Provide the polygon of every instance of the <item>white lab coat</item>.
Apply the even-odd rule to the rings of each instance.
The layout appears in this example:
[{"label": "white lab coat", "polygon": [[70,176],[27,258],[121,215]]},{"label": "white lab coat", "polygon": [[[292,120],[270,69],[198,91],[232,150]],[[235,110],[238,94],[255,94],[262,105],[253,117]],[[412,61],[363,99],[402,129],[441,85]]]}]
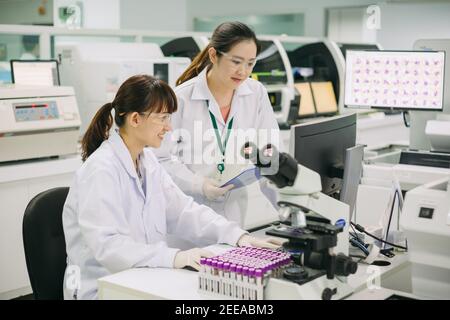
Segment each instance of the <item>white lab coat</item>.
[{"label": "white lab coat", "polygon": [[78,267],[81,272],[80,288],[76,292],[78,299],[91,299],[97,296],[97,279],[109,274],[136,267],[173,267],[173,262],[178,249],[168,247],[164,240],[167,233],[173,233],[202,246],[217,243],[235,244],[244,231],[238,227],[236,223],[230,222],[214,212],[210,208],[195,203],[191,197],[185,195],[175,184],[159,163],[150,149],[144,149],[138,162],[144,177],[142,185],[139,179],[129,152],[118,133],[112,131],[110,137],[93,153],[76,173],[65,204],[63,214],[63,222],[68,258],[64,289],[66,298],[74,298],[74,274],[67,274]]},{"label": "white lab coat", "polygon": [[246,80],[235,90],[227,123],[224,122],[219,106],[208,88],[205,69],[197,76],[174,89],[178,99],[178,110],[172,116],[172,123],[173,131],[165,136],[162,146],[155,153],[160,161],[177,185],[186,193],[194,197],[197,202],[207,205],[230,220],[238,222],[242,226],[246,226],[248,215],[259,215],[262,221],[274,220],[278,217],[275,209],[261,191],[260,185],[256,183],[248,187],[230,191],[222,200],[210,201],[202,195],[202,188],[204,177],[217,178],[217,161],[206,161],[202,157],[211,150],[217,155],[216,160],[220,157],[220,153],[209,114],[206,100],[209,100],[209,109],[216,118],[219,132],[223,132],[231,118],[234,118],[230,137],[226,149],[225,171],[220,182],[224,182],[235,176],[249,165],[249,161],[243,164],[243,157],[239,159],[243,141],[238,136],[240,130],[249,130],[256,129],[260,139],[248,138],[247,140],[255,142],[260,148],[270,142],[279,147],[279,129],[266,89],[261,83],[250,78]]},{"label": "white lab coat", "polygon": [[36,60],[39,58],[33,54],[28,52],[24,52],[20,57],[21,60]]}]

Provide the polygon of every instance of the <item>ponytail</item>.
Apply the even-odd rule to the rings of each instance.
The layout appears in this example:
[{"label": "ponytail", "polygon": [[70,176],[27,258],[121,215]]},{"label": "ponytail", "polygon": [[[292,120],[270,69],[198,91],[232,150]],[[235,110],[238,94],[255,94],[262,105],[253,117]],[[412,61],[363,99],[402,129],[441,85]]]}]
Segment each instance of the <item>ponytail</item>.
[{"label": "ponytail", "polygon": [[107,103],[99,109],[95,115],[82,139],[81,143],[82,149],[82,160],[85,161],[101,144],[104,140],[108,139],[109,135],[109,131],[113,124],[113,118],[111,114],[113,107],[113,103]]},{"label": "ponytail", "polygon": [[[109,139],[109,132],[114,122],[121,129],[125,124],[126,116],[131,113],[136,112],[141,113],[149,111],[152,113],[158,113],[163,112],[172,113],[177,110],[177,100],[174,92],[167,83],[148,75],[136,75],[127,79],[119,88],[113,101],[104,105],[97,111],[81,141],[82,153],[82,160],[84,161],[99,148],[103,141]],[[114,120],[111,112],[114,108]]]},{"label": "ponytail", "polygon": [[206,67],[210,65],[209,54],[208,50],[213,46],[209,45],[203,49],[194,59],[190,66],[185,70],[181,76],[177,79],[176,84],[177,86],[195,77]]}]

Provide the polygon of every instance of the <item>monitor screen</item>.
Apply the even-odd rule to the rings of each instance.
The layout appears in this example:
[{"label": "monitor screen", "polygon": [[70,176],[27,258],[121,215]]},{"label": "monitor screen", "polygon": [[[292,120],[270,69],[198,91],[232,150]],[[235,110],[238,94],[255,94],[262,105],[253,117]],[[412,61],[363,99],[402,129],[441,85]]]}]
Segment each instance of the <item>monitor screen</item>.
[{"label": "monitor screen", "polygon": [[325,82],[311,82],[311,85],[317,112],[319,114],[328,114],[337,113],[338,109],[337,103],[335,95],[331,81],[327,81]]},{"label": "monitor screen", "polygon": [[298,163],[309,168],[320,174],[322,185],[322,192],[329,195],[340,191],[342,186],[343,176],[338,174],[339,170],[343,170],[345,166],[345,157],[347,149],[354,147],[356,142],[356,114],[347,114],[340,116],[336,116],[324,119],[291,126],[291,133],[290,154],[294,156]]},{"label": "monitor screen", "polygon": [[269,91],[268,94],[270,102],[273,108],[273,111],[278,112],[282,110],[282,96],[281,91]]},{"label": "monitor screen", "polygon": [[443,110],[445,52],[419,51],[347,51],[345,89],[345,105],[349,106],[412,110]]},{"label": "monitor screen", "polygon": [[154,66],[154,77],[167,83],[169,83],[169,63],[155,63]]},{"label": "monitor screen", "polygon": [[53,86],[57,86],[61,84],[60,83],[58,68],[58,62],[55,60],[11,60],[11,66],[12,82],[16,84],[25,85]]},{"label": "monitor screen", "polygon": [[296,88],[300,94],[300,104],[298,114],[299,117],[303,117],[312,116],[316,114],[311,88],[310,84],[307,82],[303,82],[305,83],[295,83]]}]

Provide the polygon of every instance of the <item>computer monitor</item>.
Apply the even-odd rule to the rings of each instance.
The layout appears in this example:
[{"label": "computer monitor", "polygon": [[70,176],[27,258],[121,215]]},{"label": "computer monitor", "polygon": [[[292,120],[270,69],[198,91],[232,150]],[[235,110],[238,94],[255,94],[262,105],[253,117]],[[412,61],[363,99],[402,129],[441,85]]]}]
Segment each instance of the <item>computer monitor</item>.
[{"label": "computer monitor", "polygon": [[349,205],[350,213],[350,221],[352,220],[356,205],[358,190],[362,174],[362,169],[364,154],[364,149],[365,145],[357,145],[347,149],[345,156],[345,161],[342,186],[339,195],[339,200]]},{"label": "computer monitor", "polygon": [[12,82],[16,84],[23,85],[55,86],[60,86],[60,81],[58,65],[57,60],[10,60],[11,68]]},{"label": "computer monitor", "polygon": [[339,192],[342,186],[342,182],[344,175],[345,158],[347,149],[354,147],[356,143],[356,114],[341,115],[291,126],[290,154],[298,161],[298,163],[311,169],[320,174],[322,185],[322,192],[329,195]]},{"label": "computer monitor", "polygon": [[441,51],[349,51],[347,53],[346,66],[345,93],[344,104],[350,107],[366,107],[386,109],[415,110],[442,111],[443,107],[445,52]]}]

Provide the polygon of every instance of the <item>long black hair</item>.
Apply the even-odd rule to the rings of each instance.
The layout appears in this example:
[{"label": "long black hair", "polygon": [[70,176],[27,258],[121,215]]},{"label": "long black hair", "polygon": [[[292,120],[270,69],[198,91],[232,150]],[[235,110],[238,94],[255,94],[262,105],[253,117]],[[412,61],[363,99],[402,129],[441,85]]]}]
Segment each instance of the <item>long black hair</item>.
[{"label": "long black hair", "polygon": [[120,87],[113,101],[102,106],[95,115],[82,139],[82,158],[84,162],[101,144],[104,140],[108,139],[110,130],[113,123],[113,118],[111,112],[113,108],[115,111],[114,121],[119,128],[123,126],[125,122],[125,118],[128,113],[136,112],[141,113],[149,111],[153,113],[165,112],[172,113],[177,110],[177,100],[175,94],[168,84],[149,75],[135,75],[126,80]]},{"label": "long black hair", "polygon": [[253,30],[242,22],[224,22],[215,29],[209,43],[194,59],[191,64],[177,80],[176,85],[179,85],[197,76],[203,69],[211,64],[209,57],[208,50],[212,47],[216,49],[218,56],[222,55],[219,51],[227,53],[235,45],[243,41],[254,41],[257,48],[257,53],[260,53],[260,44]]}]

